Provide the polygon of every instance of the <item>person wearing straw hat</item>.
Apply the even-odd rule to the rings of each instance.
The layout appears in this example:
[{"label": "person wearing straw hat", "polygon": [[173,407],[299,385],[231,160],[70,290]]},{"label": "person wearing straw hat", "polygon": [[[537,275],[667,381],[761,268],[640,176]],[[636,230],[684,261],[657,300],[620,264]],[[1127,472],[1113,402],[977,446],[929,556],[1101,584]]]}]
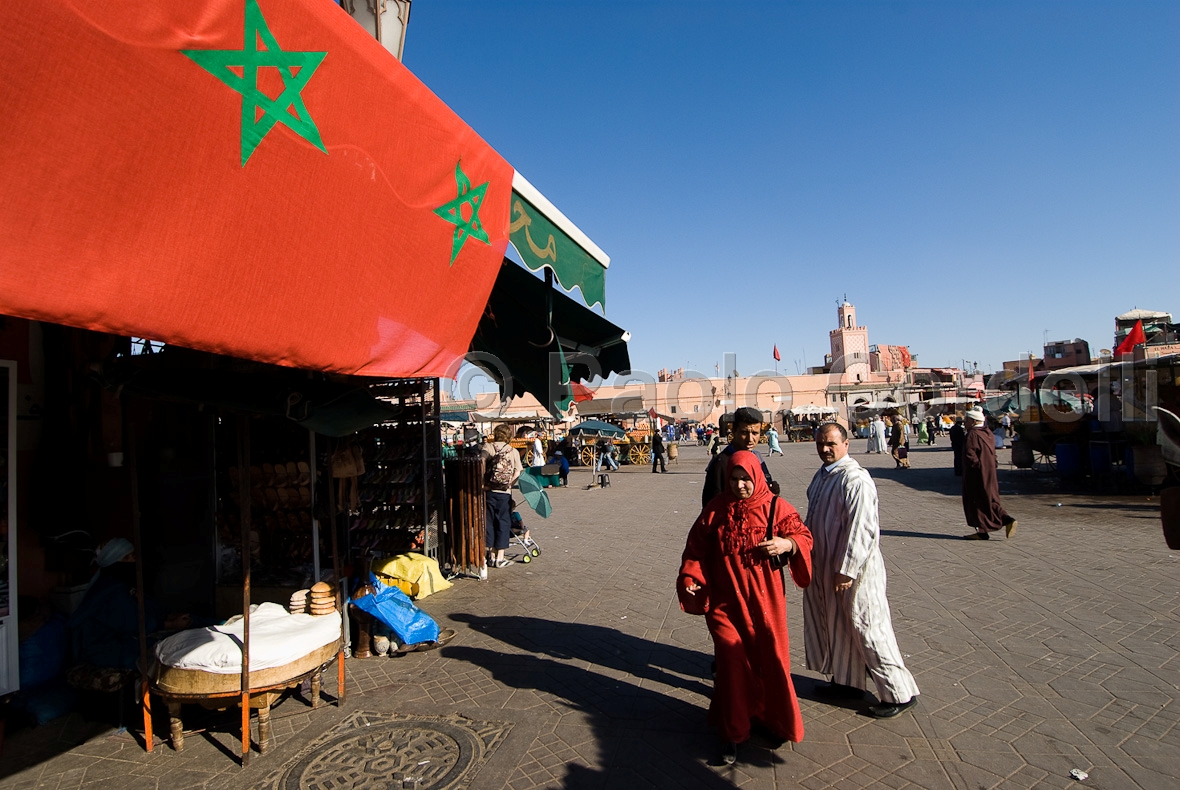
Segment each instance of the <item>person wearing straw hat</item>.
[{"label": "person wearing straw hat", "polygon": [[981,407],[976,404],[966,413],[964,422],[965,432],[963,451],[963,478],[962,499],[966,522],[976,531],[963,537],[970,540],[989,540],[989,533],[1004,528],[1008,538],[1012,538],[1018,522],[1004,510],[999,498],[997,465],[994,436],[987,428],[985,416]]}]

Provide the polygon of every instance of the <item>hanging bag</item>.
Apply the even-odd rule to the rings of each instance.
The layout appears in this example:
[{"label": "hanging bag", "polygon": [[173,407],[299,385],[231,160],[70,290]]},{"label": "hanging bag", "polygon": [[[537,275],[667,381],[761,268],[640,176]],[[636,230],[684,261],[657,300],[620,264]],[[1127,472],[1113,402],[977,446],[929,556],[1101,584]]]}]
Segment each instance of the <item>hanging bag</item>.
[{"label": "hanging bag", "polygon": [[[768,520],[766,539],[769,540],[775,537],[774,532],[775,519],[774,519],[778,496],[772,498]],[[768,560],[772,568],[781,569],[786,567],[790,559],[790,554],[780,554],[776,555],[768,556]]]}]

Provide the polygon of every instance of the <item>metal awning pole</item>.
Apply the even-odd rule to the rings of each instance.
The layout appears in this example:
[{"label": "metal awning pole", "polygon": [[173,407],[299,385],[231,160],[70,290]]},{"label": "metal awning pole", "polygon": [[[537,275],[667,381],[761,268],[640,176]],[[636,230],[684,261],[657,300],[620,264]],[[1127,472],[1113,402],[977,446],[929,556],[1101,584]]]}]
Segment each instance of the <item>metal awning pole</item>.
[{"label": "metal awning pole", "polygon": [[315,516],[316,510],[316,434],[314,430],[309,430],[309,461],[308,466],[311,471],[309,480],[312,533],[312,552],[314,581],[318,582],[321,578],[321,558],[320,554],[319,525],[318,520]]},{"label": "metal awning pole", "polygon": [[339,446],[339,442],[329,437],[327,444],[327,455],[329,459],[327,473],[328,499],[328,509],[331,527],[330,532],[331,548],[337,607],[340,613],[342,633],[341,645],[337,655],[337,671],[338,689],[337,706],[342,705],[345,700],[345,668],[344,663],[346,648],[346,637],[351,637],[347,628],[347,605],[344,600],[339,555],[339,546],[337,538],[337,501],[335,480],[332,476],[332,461]]},{"label": "metal awning pole", "polygon": [[141,702],[144,718],[145,751],[152,752],[154,744],[151,713],[148,655],[146,627],[145,597],[138,474],[136,439],[133,421],[129,412],[127,395],[122,395],[121,400],[125,447],[130,488],[132,538],[136,570],[136,592],[138,621],[139,661],[141,676]]},{"label": "metal awning pole", "polygon": [[248,766],[250,755],[250,683],[249,672],[250,650],[251,560],[251,527],[250,464],[250,431],[249,418],[242,414],[238,419],[238,464],[239,474],[242,571],[243,584],[242,593],[243,619],[242,656],[240,687],[241,691],[241,733],[242,767]]}]

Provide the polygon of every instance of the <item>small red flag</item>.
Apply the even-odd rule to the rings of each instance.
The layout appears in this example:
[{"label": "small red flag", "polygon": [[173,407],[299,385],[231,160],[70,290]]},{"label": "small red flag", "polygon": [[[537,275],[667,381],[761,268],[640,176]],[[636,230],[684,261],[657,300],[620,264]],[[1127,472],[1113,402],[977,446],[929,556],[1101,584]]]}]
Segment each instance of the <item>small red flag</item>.
[{"label": "small red flag", "polygon": [[781,357],[778,349],[776,343],[773,350],[773,356],[776,361],[781,361]]},{"label": "small red flag", "polygon": [[1122,358],[1123,356],[1132,354],[1135,346],[1146,343],[1145,334],[1141,320],[1138,320],[1126,337],[1119,345],[1115,351],[1114,356],[1116,360]]},{"label": "small red flag", "polygon": [[574,401],[577,403],[594,399],[594,391],[585,385],[579,382],[572,382],[572,392]]}]

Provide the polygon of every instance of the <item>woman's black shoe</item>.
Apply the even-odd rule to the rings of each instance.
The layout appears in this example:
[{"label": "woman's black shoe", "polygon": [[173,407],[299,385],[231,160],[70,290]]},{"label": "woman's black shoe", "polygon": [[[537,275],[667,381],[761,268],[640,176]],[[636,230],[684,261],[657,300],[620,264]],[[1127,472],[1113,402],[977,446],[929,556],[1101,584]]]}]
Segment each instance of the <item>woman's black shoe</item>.
[{"label": "woman's black shoe", "polygon": [[736,763],[737,759],[737,754],[738,744],[734,742],[728,742],[723,746],[721,754],[721,763],[725,765],[732,765]]}]

